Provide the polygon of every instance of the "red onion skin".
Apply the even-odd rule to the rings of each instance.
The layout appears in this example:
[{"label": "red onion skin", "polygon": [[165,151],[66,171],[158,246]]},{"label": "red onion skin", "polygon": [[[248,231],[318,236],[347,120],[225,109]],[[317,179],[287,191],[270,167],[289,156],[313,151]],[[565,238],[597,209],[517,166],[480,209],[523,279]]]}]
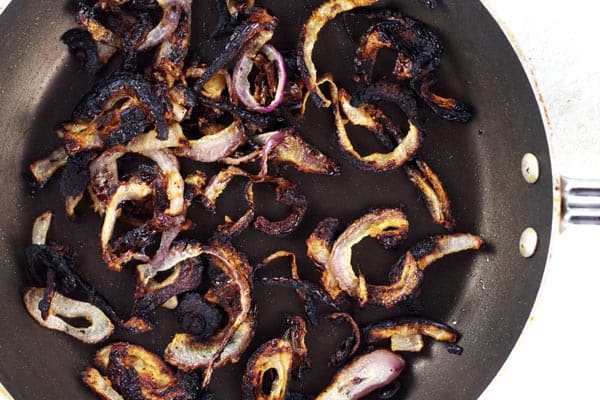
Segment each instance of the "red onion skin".
[{"label": "red onion skin", "polygon": [[282,143],[286,136],[286,132],[282,131],[274,133],[268,138],[263,147],[261,164],[260,176],[263,177],[267,175],[268,171],[268,159],[269,155],[273,149],[277,146]]},{"label": "red onion skin", "polygon": [[272,45],[266,44],[259,50],[271,61],[275,61],[278,74],[278,83],[275,97],[269,105],[265,106],[258,103],[250,93],[250,83],[248,80],[248,76],[252,70],[254,63],[254,55],[252,51],[241,56],[235,66],[233,76],[233,88],[240,101],[249,109],[256,112],[265,113],[271,112],[281,105],[284,99],[284,94],[287,83],[287,75],[285,61],[282,55]]},{"label": "red onion skin", "polygon": [[405,361],[399,356],[388,350],[378,349],[354,359],[351,363],[346,366],[336,374],[330,384],[315,400],[356,400],[361,398],[376,390],[389,384],[399,376],[405,367]]}]

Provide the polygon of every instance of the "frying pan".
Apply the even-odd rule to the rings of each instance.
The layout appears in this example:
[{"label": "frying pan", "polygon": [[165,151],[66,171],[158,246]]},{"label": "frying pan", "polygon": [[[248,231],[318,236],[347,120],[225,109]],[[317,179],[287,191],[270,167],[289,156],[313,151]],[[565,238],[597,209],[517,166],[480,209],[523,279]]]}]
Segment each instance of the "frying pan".
[{"label": "frying pan", "polygon": [[[429,115],[426,125],[428,137],[420,153],[445,182],[458,224],[456,230],[481,234],[488,243],[483,252],[447,257],[428,270],[421,298],[422,314],[455,326],[464,335],[460,343],[465,350],[462,356],[450,355],[441,344],[431,344],[422,354],[406,356],[409,366],[404,373],[398,398],[425,399],[477,399],[501,367],[522,330],[536,296],[548,254],[551,234],[558,218],[556,188],[544,126],[536,100],[520,62],[497,24],[478,0],[445,1],[435,10],[428,10],[415,1],[382,1],[382,6],[398,8],[438,29],[446,48],[440,72],[441,90],[472,105],[476,111],[473,121],[465,125],[443,121]],[[73,107],[94,81],[70,56],[58,37],[74,25],[73,4],[67,1],[21,0],[13,2],[0,17],[0,110],[0,130],[4,147],[0,159],[0,169],[4,187],[0,194],[4,209],[0,216],[0,253],[3,258],[0,292],[4,307],[0,321],[0,380],[15,399],[95,398],[79,381],[79,373],[89,362],[96,347],[82,344],[62,334],[42,329],[27,315],[20,298],[24,277],[24,249],[29,242],[31,223],[36,216],[49,209],[57,211],[49,236],[58,243],[68,243],[77,251],[79,271],[122,310],[128,310],[134,279],[132,271],[119,274],[108,271],[102,264],[97,244],[101,220],[84,206],[76,222],[65,219],[56,178],[40,193],[33,196],[24,174],[29,163],[48,154],[61,143],[52,133],[52,126],[69,118]],[[309,212],[298,231],[285,238],[271,238],[250,230],[234,242],[255,263],[278,248],[295,251],[300,257],[301,275],[313,280],[316,274],[305,255],[304,239],[321,219],[332,216],[347,224],[374,207],[404,207],[412,227],[404,246],[390,253],[369,242],[357,246],[356,262],[374,283],[383,278],[386,268],[410,245],[442,230],[433,224],[415,189],[400,171],[375,174],[355,170],[335,145],[331,111],[312,109],[300,129],[305,137],[341,164],[343,174],[338,177],[314,177],[288,171],[281,172],[299,184],[310,201]],[[331,71],[342,86],[351,87],[352,54],[361,31],[349,36],[340,17],[326,27],[314,53],[320,72]],[[284,313],[302,312],[293,291],[257,287],[255,297],[259,312],[259,326],[251,348],[282,334]],[[344,333],[323,322],[309,333],[308,344],[315,366],[304,381],[294,383],[292,390],[318,394],[335,371],[323,366]],[[300,27],[318,2],[263,1],[281,20],[274,41],[278,48],[295,48]],[[211,1],[194,3],[194,41],[197,52],[209,61],[224,43],[204,40],[214,27],[216,14]],[[159,311],[156,319],[162,321],[154,333],[131,338],[120,331],[112,338],[130,340],[160,354],[176,329],[173,315]],[[210,387],[220,399],[239,399],[239,380],[248,355],[237,365],[226,366],[216,373]],[[539,238],[536,253],[530,258],[522,258],[518,250],[519,235],[528,226],[535,227]],[[533,186],[523,180],[519,166],[524,153],[533,153],[539,161],[541,176]],[[364,324],[391,315],[376,308],[367,308],[357,322]],[[208,222],[190,234],[200,240],[206,239],[211,219],[198,210],[197,215]],[[579,212],[569,213],[577,221],[586,221]],[[235,214],[235,198],[225,204]],[[282,211],[269,204],[268,211],[275,215]],[[272,273],[283,273],[285,266],[275,266]],[[577,211],[582,204],[576,201],[568,203]]]}]

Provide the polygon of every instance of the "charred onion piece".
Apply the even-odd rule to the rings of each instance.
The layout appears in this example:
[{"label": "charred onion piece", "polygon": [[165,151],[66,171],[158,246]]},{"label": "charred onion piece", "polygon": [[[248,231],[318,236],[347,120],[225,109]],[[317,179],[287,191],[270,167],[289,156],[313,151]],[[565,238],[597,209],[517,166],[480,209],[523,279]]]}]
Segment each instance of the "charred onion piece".
[{"label": "charred onion piece", "polygon": [[106,60],[102,61],[100,59],[97,46],[91,34],[87,31],[74,28],[76,29],[70,29],[61,36],[61,40],[68,46],[70,52],[83,66],[87,72],[94,74],[98,72],[103,66]]},{"label": "charred onion piece", "polygon": [[[198,389],[196,377],[173,373],[170,369],[159,357],[140,346],[123,342],[117,342],[104,347],[97,352],[93,362],[98,369],[88,368],[83,372],[82,377],[85,384],[98,394],[108,399],[119,398],[126,400],[195,400]],[[117,390],[122,397],[107,397],[114,396]],[[102,376],[101,371],[106,375]]]},{"label": "charred onion piece", "polygon": [[306,142],[295,129],[288,129],[288,130],[273,132],[254,136],[252,140],[266,148],[270,142],[277,135],[279,135],[277,142],[268,153],[268,159],[278,163],[288,163],[298,170],[305,173],[328,175],[339,175],[340,169],[338,165],[332,160],[322,153],[315,147]]},{"label": "charred onion piece", "polygon": [[404,213],[397,209],[379,209],[365,215],[352,223],[338,238],[332,245],[326,271],[334,276],[341,290],[357,298],[360,304],[364,305],[367,301],[367,285],[363,275],[356,276],[351,263],[352,255],[352,247],[366,237],[371,237],[386,241],[392,238],[394,242],[406,235],[409,225]]},{"label": "charred onion piece", "polygon": [[365,339],[367,343],[375,343],[387,339],[391,339],[391,351],[406,351],[417,352],[421,351],[424,345],[422,336],[427,336],[439,341],[447,342],[454,345],[460,337],[459,333],[451,327],[431,320],[419,318],[397,318],[397,319],[381,322],[376,324],[370,325],[364,329]]},{"label": "charred onion piece", "polygon": [[420,98],[424,100],[434,113],[440,117],[449,121],[453,121],[465,123],[469,121],[472,116],[472,114],[467,105],[459,101],[452,98],[446,98],[436,94],[431,91],[431,87],[436,83],[437,79],[431,74],[421,74],[415,77],[411,82],[411,86]]},{"label": "charred onion piece", "polygon": [[386,21],[380,22],[372,26],[363,36],[356,53],[355,64],[355,81],[367,84],[371,83],[371,77],[379,52],[383,48],[392,49],[398,54],[394,74],[398,79],[411,79],[422,71],[429,72],[436,68],[439,64],[443,49],[438,36],[426,25],[409,17],[396,13],[389,16]]},{"label": "charred onion piece", "polygon": [[230,284],[223,286],[222,290],[227,292],[231,302],[227,307],[229,318],[227,325],[216,335],[206,342],[200,342],[192,335],[185,333],[177,333],[165,350],[165,360],[183,370],[191,370],[199,368],[205,368],[202,386],[206,387],[210,381],[213,369],[228,363],[235,363],[247,347],[253,335],[254,325],[254,318],[252,314],[252,300],[251,295],[252,285],[250,279],[251,268],[247,261],[230,245],[222,243],[216,243],[210,247],[203,247],[195,246],[195,251],[200,254],[205,254],[216,260],[215,264],[228,277]]},{"label": "charred onion piece", "polygon": [[217,307],[213,304],[208,302],[198,293],[187,293],[177,307],[177,316],[183,331],[196,337],[200,340],[205,340],[213,336],[218,330],[221,324],[222,316]]},{"label": "charred onion piece", "polygon": [[344,320],[352,327],[352,335],[344,340],[341,347],[330,357],[329,366],[338,367],[346,363],[357,352],[361,342],[361,331],[353,317],[349,314],[341,312],[329,314],[329,319],[337,323],[340,321]]},{"label": "charred onion piece", "polygon": [[311,260],[319,269],[321,273],[321,283],[324,289],[335,302],[342,293],[336,278],[329,267],[329,259],[334,238],[335,232],[339,224],[339,220],[332,218],[327,218],[319,223],[315,230],[314,230],[306,241],[307,249],[307,255]]},{"label": "charred onion piece", "polygon": [[[85,343],[92,344],[101,342],[107,339],[114,332],[114,327],[109,318],[98,308],[91,304],[71,299],[58,293],[53,294],[49,310],[49,314],[47,318],[43,318],[38,306],[43,299],[44,295],[44,288],[29,288],[25,293],[23,300],[30,315],[43,327],[63,332]],[[70,319],[81,318],[85,319],[89,324],[85,327],[75,326],[69,323],[64,318]]]},{"label": "charred onion piece", "polygon": [[410,250],[416,261],[419,269],[424,270],[434,262],[447,255],[463,251],[472,250],[477,250],[481,248],[485,242],[481,237],[475,235],[462,233],[434,236],[413,246]]},{"label": "charred onion piece", "polygon": [[441,225],[450,230],[455,227],[455,221],[452,216],[450,200],[439,178],[423,160],[416,160],[415,165],[406,165],[405,170],[411,182],[420,190],[424,197],[434,222]]},{"label": "charred onion piece", "polygon": [[270,40],[277,24],[277,19],[269,14],[265,9],[256,8],[247,18],[242,24],[235,28],[224,49],[217,58],[213,61],[196,83],[194,87],[198,93],[202,88],[218,71],[222,69],[240,53],[247,45],[259,49]]},{"label": "charred onion piece", "polygon": [[327,22],[333,19],[339,14],[353,9],[359,7],[369,6],[375,4],[378,0],[328,0],[311,13],[312,14],[304,26],[301,35],[301,40],[298,47],[298,65],[305,84],[312,96],[313,100],[318,107],[329,107],[332,103],[320,90],[317,83],[318,77],[316,68],[313,61],[313,51],[320,32]]},{"label": "charred onion piece", "polygon": [[362,398],[377,389],[385,386],[398,377],[403,370],[406,362],[399,356],[387,350],[379,349],[356,358],[336,374],[330,384],[322,393],[317,396],[316,400],[353,400]]},{"label": "charred onion piece", "polygon": [[157,0],[157,2],[163,10],[162,18],[157,26],[148,33],[142,43],[138,47],[139,50],[145,50],[154,47],[165,40],[175,32],[180,19],[182,11],[189,11],[191,7],[191,0]]},{"label": "charred onion piece", "polygon": [[31,164],[29,168],[36,181],[38,187],[42,187],[47,183],[57,170],[66,165],[68,161],[68,154],[63,146],[61,146],[45,158],[39,160]]},{"label": "charred onion piece", "polygon": [[[166,82],[170,88],[180,78],[183,73],[184,64],[190,45],[192,29],[192,0],[162,0],[171,4],[166,7],[173,10],[181,9],[178,21],[168,21],[169,28],[159,33],[166,35],[166,40],[162,41],[154,59],[154,64],[153,75],[159,82]],[[146,44],[153,31],[146,36]],[[166,13],[171,16],[178,14],[176,13]],[[176,28],[170,33],[173,25]],[[165,16],[163,13],[163,21]]]},{"label": "charred onion piece", "polygon": [[298,186],[284,178],[276,177],[265,177],[263,181],[276,185],[276,198],[277,202],[281,203],[291,208],[291,213],[285,219],[278,221],[271,221],[264,217],[259,215],[254,222],[253,226],[257,230],[272,236],[283,236],[287,235],[295,230],[303,219],[307,209],[307,200],[305,196],[300,193]]},{"label": "charred onion piece", "polygon": [[283,57],[273,46],[266,44],[259,51],[266,56],[269,61],[274,62],[276,67],[278,80],[275,95],[271,103],[267,105],[260,104],[250,93],[250,86],[249,77],[254,65],[254,59],[257,55],[257,51],[251,51],[241,55],[234,69],[233,78],[233,87],[237,96],[244,105],[253,111],[264,113],[268,113],[278,108],[283,101],[285,88],[287,83],[287,79],[286,66]]},{"label": "charred onion piece", "polygon": [[[372,115],[363,108],[355,108],[350,103],[352,99],[346,91],[342,89],[339,92],[339,103],[335,101],[335,118],[338,140],[343,150],[350,155],[355,165],[361,169],[373,171],[387,171],[399,168],[404,164],[415,154],[419,147],[422,140],[422,134],[415,124],[409,118],[409,130],[405,137],[401,140],[391,152],[387,153],[375,153],[365,156],[360,155],[354,148],[346,130],[347,121],[343,119],[340,107],[348,118],[348,122],[357,125],[361,125],[376,132],[380,131],[376,122],[373,121]],[[332,94],[335,98],[337,94],[337,90],[332,84]]]},{"label": "charred onion piece", "polygon": [[92,89],[79,103],[76,107],[73,113],[73,120],[84,122],[89,122],[114,106],[120,100],[129,98],[135,99],[138,105],[151,115],[157,131],[157,137],[162,140],[167,139],[168,135],[167,123],[164,116],[164,109],[160,99],[149,81],[141,75],[123,72],[118,72],[98,82]]},{"label": "charred onion piece", "polygon": [[[242,386],[242,398],[246,400],[284,400],[286,395],[289,377],[292,367],[294,354],[291,346],[289,342],[282,339],[274,339],[259,347],[253,354],[249,360],[243,377]],[[276,374],[269,389],[265,390],[263,386],[266,378],[265,374],[272,369]]]}]

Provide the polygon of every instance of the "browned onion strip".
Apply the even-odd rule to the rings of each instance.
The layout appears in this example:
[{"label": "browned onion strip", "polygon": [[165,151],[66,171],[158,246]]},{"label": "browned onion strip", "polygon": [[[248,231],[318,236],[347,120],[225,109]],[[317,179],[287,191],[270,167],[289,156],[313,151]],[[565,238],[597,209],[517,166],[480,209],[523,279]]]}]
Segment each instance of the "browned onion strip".
[{"label": "browned onion strip", "polygon": [[[242,54],[235,67],[232,78],[233,88],[240,101],[250,110],[263,113],[268,113],[273,111],[279,107],[284,99],[284,93],[287,82],[287,75],[285,63],[282,55],[272,45],[266,44],[261,48],[251,50],[247,53]],[[267,105],[260,104],[250,92],[251,88],[250,83],[248,78],[254,66],[255,58],[260,51],[265,55],[269,61],[273,62],[277,71],[278,80],[274,96],[272,102]],[[271,39],[269,37],[264,39]]]},{"label": "browned onion strip", "polygon": [[213,369],[230,362],[237,362],[253,336],[254,320],[252,313],[251,282],[249,278],[251,271],[251,267],[243,257],[229,245],[221,244],[216,244],[211,247],[202,247],[202,253],[215,258],[218,262],[214,263],[227,275],[237,294],[230,311],[229,320],[226,326],[214,337],[207,342],[199,343],[191,334],[177,333],[165,350],[165,360],[183,370],[189,370],[206,367],[202,386],[206,387],[210,381]]},{"label": "browned onion strip", "polygon": [[334,301],[343,293],[329,265],[329,259],[334,238],[334,234],[339,222],[336,218],[327,218],[319,223],[306,241],[307,249],[307,255],[316,266],[320,269],[321,275],[321,283],[324,289]]},{"label": "browned onion strip", "polygon": [[327,388],[317,396],[315,400],[354,400],[362,398],[377,389],[385,386],[397,378],[403,370],[406,362],[399,356],[387,350],[379,349],[356,358],[336,374]]},{"label": "browned onion strip", "polygon": [[47,183],[57,170],[66,165],[68,160],[68,155],[64,147],[61,147],[53,151],[50,155],[31,164],[29,168],[36,181],[39,186],[43,186]]},{"label": "browned onion strip", "polygon": [[[340,172],[339,166],[315,147],[306,142],[294,129],[284,130],[284,137],[269,151],[269,159],[278,163],[288,163],[298,170],[305,173],[329,175],[338,175]],[[255,135],[252,140],[264,146],[277,132]]]},{"label": "browned onion strip", "polygon": [[163,9],[163,15],[158,25],[149,32],[143,42],[137,48],[142,51],[156,46],[174,33],[176,29],[184,6],[189,9],[191,4],[191,0],[157,0],[158,5]]},{"label": "browned onion strip", "polygon": [[399,260],[399,266],[392,267],[391,279],[392,283],[388,285],[379,285],[367,284],[368,299],[368,303],[390,308],[412,296],[420,289],[423,278],[423,272],[419,267],[412,254],[409,252]]},{"label": "browned onion strip", "polygon": [[[48,317],[44,320],[38,306],[40,302],[44,297],[44,288],[30,288],[24,293],[23,300],[27,310],[32,317],[42,326],[46,328],[63,332],[85,343],[93,344],[101,342],[105,340],[111,335],[114,330],[114,326],[108,317],[98,308],[91,304],[79,301],[63,296],[57,292],[53,293]],[[77,318],[83,318],[88,321],[89,326],[83,327],[78,327],[70,324],[66,319],[74,319]]]},{"label": "browned onion strip", "polygon": [[83,382],[89,388],[103,400],[125,400],[113,387],[109,379],[102,375],[98,370],[94,368],[88,367],[82,372],[81,377]]},{"label": "browned onion strip", "polygon": [[457,331],[446,325],[430,320],[419,318],[399,318],[382,322],[368,326],[364,330],[366,343],[375,343],[387,339],[391,339],[391,351],[405,351],[418,352],[422,350],[423,344],[422,335],[427,336],[436,340],[453,344],[457,342],[460,336]]},{"label": "browned onion strip", "polygon": [[266,176],[262,180],[276,185],[276,201],[290,207],[292,212],[285,219],[278,221],[271,221],[263,216],[259,215],[254,222],[253,226],[257,230],[272,236],[283,236],[287,235],[296,229],[304,217],[307,209],[307,200],[305,196],[301,194],[298,187],[294,184],[286,179],[278,177],[270,177]]},{"label": "browned onion strip", "polygon": [[36,218],[33,225],[32,232],[32,245],[44,245],[46,242],[47,234],[50,227],[53,216],[53,211],[47,211]]},{"label": "browned onion strip", "polygon": [[78,195],[74,196],[67,196],[65,199],[65,210],[66,214],[70,219],[74,219],[76,217],[75,212],[76,208],[84,197],[85,192],[83,192]]},{"label": "browned onion strip", "polygon": [[339,367],[356,354],[361,344],[361,331],[358,325],[352,316],[349,314],[341,312],[329,314],[329,319],[335,322],[345,320],[350,326],[352,330],[352,336],[346,339],[341,346],[330,358],[329,365],[335,367]]},{"label": "browned onion strip", "polygon": [[229,126],[217,133],[210,135],[203,136],[202,138],[193,140],[187,140],[187,145],[176,148],[175,152],[178,156],[187,158],[201,162],[213,162],[218,161],[225,157],[231,155],[234,151],[247,142],[247,138],[244,132],[244,127],[240,121],[233,121]]},{"label": "browned onion strip", "polygon": [[374,126],[366,116],[363,110],[353,107],[350,103],[352,99],[350,95],[342,88],[339,92],[339,104],[335,99],[338,92],[334,83],[331,83],[331,92],[334,99],[334,108],[336,128],[339,142],[343,150],[350,155],[357,166],[362,169],[372,171],[389,171],[400,167],[404,164],[415,154],[419,147],[422,139],[422,135],[416,125],[409,119],[409,130],[406,135],[390,153],[380,153],[376,152],[365,156],[360,155],[355,149],[349,137],[345,127],[348,122],[343,119],[339,106],[352,124],[361,125],[373,130]]},{"label": "browned onion strip", "polygon": [[425,199],[426,203],[434,222],[441,225],[450,230],[455,227],[455,221],[452,215],[451,208],[451,204],[446,192],[439,178],[423,160],[416,160],[416,167],[409,165],[405,165],[405,170],[410,180],[422,193]]},{"label": "browned onion strip", "polygon": [[318,107],[330,107],[331,101],[321,91],[318,86],[317,79],[318,79],[317,72],[313,59],[313,51],[320,32],[327,22],[333,19],[339,14],[353,9],[359,7],[369,6],[375,4],[378,0],[329,0],[313,11],[310,17],[303,27],[301,35],[301,40],[298,47],[298,65],[303,79],[306,86],[311,93],[313,100]]},{"label": "browned onion strip", "polygon": [[[94,359],[94,364],[99,369],[87,368],[82,375],[83,381],[95,392],[109,399],[123,399],[116,393],[116,389],[128,399],[134,398],[153,400],[191,400],[196,397],[195,378],[181,374],[176,374],[164,363],[160,357],[140,346],[124,342],[116,342],[104,347],[97,352]],[[106,376],[101,375],[101,370]]]},{"label": "browned onion strip", "polygon": [[379,209],[365,215],[352,223],[338,238],[334,243],[332,247],[328,262],[328,267],[337,281],[341,290],[358,299],[359,303],[363,306],[367,301],[368,297],[367,285],[363,275],[356,276],[351,263],[352,255],[352,247],[367,237],[379,238],[392,235],[398,237],[404,237],[408,230],[409,224],[403,212],[397,209]]},{"label": "browned onion strip", "polygon": [[[249,360],[242,381],[242,398],[246,400],[283,400],[286,395],[289,377],[293,362],[293,351],[289,342],[281,339],[274,339],[259,347],[253,354]],[[266,394],[263,387],[266,373],[270,370],[275,370],[276,376]]]},{"label": "browned onion strip", "polygon": [[410,250],[416,260],[419,269],[424,270],[434,262],[447,255],[463,251],[472,250],[477,250],[481,248],[485,242],[481,237],[475,235],[462,233],[435,236],[412,247]]},{"label": "browned onion strip", "polygon": [[113,235],[115,226],[119,213],[119,206],[126,201],[140,201],[152,195],[153,191],[149,185],[140,181],[135,180],[121,184],[110,197],[107,203],[105,216],[101,231],[101,249],[103,257],[109,268],[118,271],[122,269],[123,264],[131,260],[148,261],[148,256],[131,250],[120,256],[116,256],[111,252],[109,242]]}]

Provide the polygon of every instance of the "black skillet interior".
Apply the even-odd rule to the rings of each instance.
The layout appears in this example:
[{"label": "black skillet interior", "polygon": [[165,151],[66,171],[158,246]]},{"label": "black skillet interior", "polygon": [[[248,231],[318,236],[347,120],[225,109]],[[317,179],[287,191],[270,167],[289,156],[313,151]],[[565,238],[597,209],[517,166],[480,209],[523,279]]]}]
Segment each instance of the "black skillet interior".
[{"label": "black skillet interior", "polygon": [[[402,377],[402,388],[397,398],[426,399],[475,399],[493,378],[511,350],[530,312],[546,262],[552,215],[552,179],[546,138],[535,98],[519,62],[505,36],[481,4],[474,0],[444,0],[436,10],[429,10],[413,0],[383,1],[381,6],[391,6],[428,23],[439,31],[446,48],[440,73],[443,92],[473,104],[477,116],[467,125],[442,121],[428,114],[428,137],[420,153],[446,183],[460,230],[481,234],[489,243],[483,252],[446,257],[428,270],[421,299],[426,315],[456,327],[464,336],[460,343],[465,349],[463,356],[450,355],[442,344],[430,343],[422,354],[407,356],[409,367]],[[80,382],[78,374],[89,361],[96,347],[81,344],[62,334],[40,328],[27,314],[19,298],[23,285],[23,249],[29,243],[32,218],[50,208],[57,214],[49,236],[57,242],[69,243],[78,251],[80,271],[123,311],[128,310],[133,281],[133,272],[111,273],[102,265],[97,244],[101,220],[85,205],[80,210],[80,217],[72,223],[65,218],[55,178],[42,192],[32,197],[23,175],[29,163],[53,150],[61,142],[52,134],[53,125],[69,118],[71,109],[93,81],[69,55],[58,37],[74,23],[71,3],[52,0],[15,0],[0,18],[0,133],[3,145],[0,167],[4,188],[0,193],[3,210],[0,216],[0,252],[3,260],[0,287],[4,308],[0,317],[0,379],[17,400],[32,399],[94,398]],[[410,245],[442,230],[432,224],[424,205],[401,171],[376,174],[357,171],[347,162],[335,143],[331,111],[312,108],[300,130],[308,139],[341,164],[344,173],[338,177],[305,176],[288,169],[281,172],[299,183],[310,200],[309,213],[297,232],[284,239],[274,239],[250,230],[234,242],[255,263],[276,249],[294,250],[300,257],[301,275],[314,280],[315,271],[305,256],[304,239],[321,219],[334,215],[345,225],[374,207],[404,207],[412,225],[409,237],[402,248],[389,252],[368,241],[357,246],[355,261],[373,282],[381,281],[392,262]],[[323,30],[315,55],[320,72],[332,71],[341,86],[351,86],[352,54],[362,30],[351,22],[352,38],[347,35],[340,17]],[[282,334],[284,313],[301,312],[300,304],[293,291],[257,287],[255,296],[259,311],[259,327],[251,348]],[[323,321],[309,333],[308,345],[315,367],[303,382],[294,382],[292,390],[316,394],[335,372],[323,366],[346,331]],[[281,19],[274,43],[281,49],[295,49],[300,26],[319,1],[277,1],[259,1]],[[194,48],[207,60],[219,51],[224,42],[200,43],[215,26],[214,2],[194,2]],[[155,333],[130,338],[120,331],[114,339],[128,339],[160,354],[176,328],[173,315],[160,311],[155,319],[161,321]],[[238,399],[240,378],[248,353],[238,365],[224,367],[215,374],[211,387],[220,399]],[[518,255],[518,236],[527,225],[537,228],[541,243],[535,257],[526,260]],[[539,156],[542,176],[536,185],[527,185],[520,176],[520,158],[528,151]],[[201,241],[218,220],[197,209],[194,214],[203,221],[193,235]],[[361,323],[377,320],[389,314],[370,307],[358,318]],[[239,213],[234,196],[222,207],[235,216]],[[280,211],[271,201],[262,207],[275,217]],[[287,274],[286,265],[272,266],[270,274]]]}]

